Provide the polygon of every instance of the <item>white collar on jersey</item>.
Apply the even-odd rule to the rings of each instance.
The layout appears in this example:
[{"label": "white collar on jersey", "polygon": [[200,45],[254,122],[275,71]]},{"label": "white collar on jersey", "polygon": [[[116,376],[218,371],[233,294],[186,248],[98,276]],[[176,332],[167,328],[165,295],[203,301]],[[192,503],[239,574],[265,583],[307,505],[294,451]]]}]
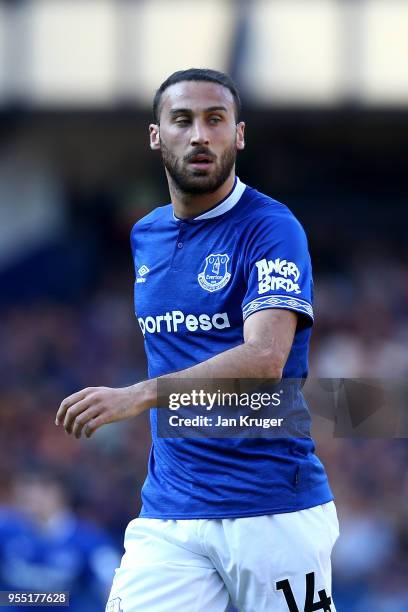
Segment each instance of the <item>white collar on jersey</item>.
[{"label": "white collar on jersey", "polygon": [[[246,189],[246,185],[240,181],[241,180],[236,176],[236,183],[234,188],[228,197],[222,201],[216,206],[210,210],[190,220],[196,221],[199,220],[204,220],[217,217],[225,213],[233,208],[238,202]],[[173,218],[178,221],[182,220],[175,216],[173,210]]]}]

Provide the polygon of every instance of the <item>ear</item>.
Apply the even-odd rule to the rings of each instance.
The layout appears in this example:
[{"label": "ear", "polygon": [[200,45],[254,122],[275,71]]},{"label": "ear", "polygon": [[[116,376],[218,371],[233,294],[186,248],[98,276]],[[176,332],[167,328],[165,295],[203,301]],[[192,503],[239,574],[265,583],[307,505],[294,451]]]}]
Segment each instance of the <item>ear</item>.
[{"label": "ear", "polygon": [[236,127],[236,144],[237,150],[243,150],[245,147],[245,140],[244,136],[245,128],[245,123],[243,122],[239,122]]},{"label": "ear", "polygon": [[160,136],[159,125],[157,124],[150,124],[149,126],[150,138],[150,148],[153,150],[160,150]]}]

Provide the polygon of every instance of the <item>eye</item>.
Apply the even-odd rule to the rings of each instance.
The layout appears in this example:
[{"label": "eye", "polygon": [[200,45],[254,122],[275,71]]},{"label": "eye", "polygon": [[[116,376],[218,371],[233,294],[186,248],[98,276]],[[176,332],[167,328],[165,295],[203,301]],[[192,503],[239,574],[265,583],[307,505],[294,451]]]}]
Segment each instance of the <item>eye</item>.
[{"label": "eye", "polygon": [[183,126],[188,125],[189,121],[190,120],[186,117],[180,117],[175,120],[176,125],[178,125]]},{"label": "eye", "polygon": [[219,116],[211,116],[209,120],[211,124],[216,124],[222,121],[222,118]]}]

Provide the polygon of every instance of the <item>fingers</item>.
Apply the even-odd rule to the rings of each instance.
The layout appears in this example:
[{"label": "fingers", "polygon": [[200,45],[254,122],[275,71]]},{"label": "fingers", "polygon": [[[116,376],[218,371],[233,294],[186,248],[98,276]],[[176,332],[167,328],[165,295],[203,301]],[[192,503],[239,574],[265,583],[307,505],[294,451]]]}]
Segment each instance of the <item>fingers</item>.
[{"label": "fingers", "polygon": [[113,411],[106,404],[103,393],[108,389],[104,388],[86,388],[64,399],[58,410],[55,421],[56,425],[63,423],[63,427],[68,434],[74,434],[75,438],[80,438],[83,432],[89,438],[100,427],[115,420]]},{"label": "fingers", "polygon": [[99,412],[99,408],[96,406],[91,406],[83,411],[79,408],[79,404],[78,404],[75,411],[77,413],[76,416],[72,415],[71,419],[68,426],[65,426],[65,421],[64,424],[65,430],[69,433],[73,433],[76,438],[80,438],[83,429],[87,424],[98,416]]},{"label": "fingers", "polygon": [[87,424],[98,416],[101,408],[98,396],[93,388],[86,388],[66,398],[61,404],[56,416],[55,422],[57,425],[63,423],[64,430],[69,434],[73,433],[76,438],[80,438],[83,429]]},{"label": "fingers", "polygon": [[[67,433],[73,433],[78,440],[81,436],[83,431],[88,439],[93,433],[100,427],[103,425],[111,422],[111,414],[106,408],[95,406],[91,406],[82,412],[80,406],[74,408],[77,416],[72,415],[71,419],[68,426],[64,426]],[[86,403],[80,402],[84,405]]]},{"label": "fingers", "polygon": [[64,428],[68,433],[72,433],[72,429],[75,421],[78,416],[83,413],[89,408],[95,405],[95,401],[90,397],[86,397],[86,398],[71,406],[67,409],[63,423]]},{"label": "fingers", "polygon": [[85,388],[80,391],[73,394],[64,399],[59,408],[56,415],[55,424],[58,425],[64,421],[67,410],[72,406],[78,402],[86,397],[93,389],[89,388]]},{"label": "fingers", "polygon": [[89,421],[85,428],[85,432],[84,432],[87,438],[90,438],[93,433],[100,427],[105,424],[109,422],[108,417],[105,415],[100,415],[95,418]]},{"label": "fingers", "polygon": [[55,423],[62,424],[66,432],[78,438],[84,433],[89,437],[101,426],[118,420],[122,420],[137,413],[136,409],[137,407],[134,397],[128,387],[116,389],[105,387],[94,387],[84,389],[66,398],[61,404],[57,412]]}]

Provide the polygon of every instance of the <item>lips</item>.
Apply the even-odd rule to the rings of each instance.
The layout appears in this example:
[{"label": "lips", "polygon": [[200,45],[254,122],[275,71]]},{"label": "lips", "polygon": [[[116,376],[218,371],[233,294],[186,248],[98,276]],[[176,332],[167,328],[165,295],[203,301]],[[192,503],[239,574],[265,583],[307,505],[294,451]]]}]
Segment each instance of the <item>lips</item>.
[{"label": "lips", "polygon": [[189,158],[189,163],[194,164],[201,165],[205,165],[209,164],[213,161],[211,157],[205,154],[197,154]]}]

